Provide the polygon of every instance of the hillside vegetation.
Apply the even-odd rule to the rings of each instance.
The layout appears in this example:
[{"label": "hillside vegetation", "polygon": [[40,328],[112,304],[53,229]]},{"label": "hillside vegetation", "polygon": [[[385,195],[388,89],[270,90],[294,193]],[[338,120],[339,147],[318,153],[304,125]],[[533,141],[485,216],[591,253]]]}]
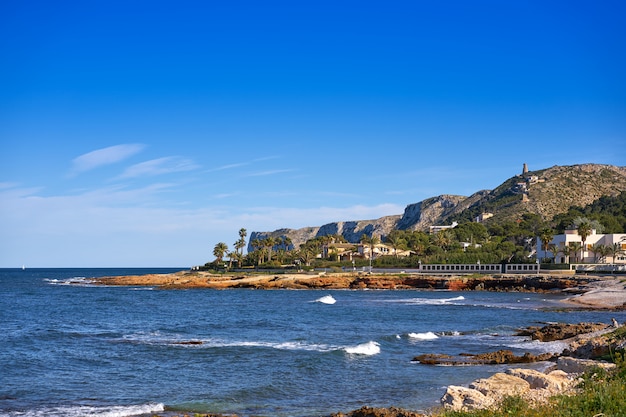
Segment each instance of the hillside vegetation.
[{"label": "hillside vegetation", "polygon": [[[340,221],[320,226],[313,226],[300,229],[291,229],[285,228],[270,232],[255,231],[251,233],[250,242],[267,238],[288,238],[295,249],[307,241],[317,237],[332,235],[342,236],[347,242],[357,243],[363,234],[370,236],[375,235],[384,240],[393,230],[408,231],[428,231],[429,226],[438,225],[448,225],[455,221],[460,223],[473,221],[481,213],[490,213],[494,215],[483,222],[486,227],[501,225],[514,221],[518,222],[529,216],[535,216],[545,222],[551,221],[555,216],[567,213],[570,207],[575,206],[579,208],[579,214],[584,214],[582,208],[602,198],[615,197],[626,191],[626,167],[594,164],[584,164],[569,166],[556,166],[511,177],[493,190],[480,190],[468,197],[443,194],[407,206],[403,215],[388,216],[373,220]],[[610,231],[624,230],[624,220],[610,220],[605,216],[602,222]],[[562,229],[569,218],[563,217],[559,227]],[[606,206],[591,210],[605,210]],[[254,250],[249,244],[248,251]]]}]

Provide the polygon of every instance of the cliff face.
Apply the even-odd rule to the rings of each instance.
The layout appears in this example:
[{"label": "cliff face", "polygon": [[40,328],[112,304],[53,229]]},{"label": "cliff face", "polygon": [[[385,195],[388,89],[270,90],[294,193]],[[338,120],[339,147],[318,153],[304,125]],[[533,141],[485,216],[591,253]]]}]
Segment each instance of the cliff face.
[{"label": "cliff face", "polygon": [[[484,223],[500,222],[519,219],[525,213],[533,213],[541,215],[545,219],[551,219],[554,215],[567,211],[572,205],[585,206],[603,196],[614,196],[626,190],[626,167],[594,164],[584,164],[571,166],[555,166],[544,170],[532,171],[511,177],[493,190],[478,191],[469,197],[445,194],[408,205],[402,215],[388,216],[373,220],[364,220],[336,222],[317,227],[308,227],[300,229],[281,229],[271,232],[251,232],[250,242],[256,239],[262,240],[267,237],[288,237],[292,240],[294,249],[313,237],[335,234],[342,235],[348,242],[357,243],[363,234],[385,237],[393,230],[418,230],[427,231],[431,225],[448,225],[455,221],[471,221],[482,213],[488,212],[494,215]],[[248,251],[254,250],[249,243]]]},{"label": "cliff face", "polygon": [[[401,217],[399,214],[394,216],[387,216],[374,220],[366,220],[329,223],[320,227],[310,227],[298,229],[281,229],[271,232],[253,232],[251,233],[249,243],[255,240],[255,239],[262,240],[268,237],[289,237],[293,243],[293,248],[297,248],[308,240],[321,236],[332,235],[342,235],[349,242],[359,242],[362,235],[365,234],[370,235],[385,236],[391,231],[395,229]],[[247,248],[249,252],[253,250],[250,243]]]}]

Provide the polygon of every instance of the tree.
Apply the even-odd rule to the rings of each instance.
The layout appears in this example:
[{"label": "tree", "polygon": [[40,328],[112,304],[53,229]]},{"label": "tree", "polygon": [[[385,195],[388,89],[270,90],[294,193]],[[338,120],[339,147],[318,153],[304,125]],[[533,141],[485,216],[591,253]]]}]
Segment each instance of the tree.
[{"label": "tree", "polygon": [[594,254],[594,263],[598,262],[598,258],[601,260],[605,258],[608,253],[608,246],[601,244],[596,243],[592,246],[591,250]]},{"label": "tree", "polygon": [[272,257],[272,250],[273,248],[276,244],[276,239],[273,237],[269,236],[263,240],[263,245],[266,249],[268,254],[268,257],[267,261],[270,262]]},{"label": "tree", "polygon": [[402,236],[402,235],[399,231],[395,230],[392,230],[386,238],[386,242],[390,244],[394,250],[394,254],[397,259],[397,253],[398,247],[402,249],[406,248],[406,241]]},{"label": "tree", "polygon": [[556,263],[557,263],[557,257],[559,252],[561,252],[560,245],[555,243],[550,245],[550,249],[548,249],[552,252],[553,256],[553,262]]},{"label": "tree", "polygon": [[360,242],[365,245],[368,245],[369,249],[369,256],[370,260],[372,259],[374,252],[373,253],[374,247],[374,246],[380,242],[380,239],[376,236],[375,235],[369,236],[367,234],[363,234],[360,239]]},{"label": "tree", "polygon": [[436,246],[440,247],[446,252],[452,242],[452,238],[451,233],[449,229],[445,229],[436,233],[433,237],[433,242]]},{"label": "tree", "polygon": [[257,265],[260,265],[262,261],[263,256],[263,252],[262,249],[264,246],[262,242],[258,239],[253,239],[250,244],[254,249],[257,261]]},{"label": "tree", "polygon": [[615,243],[611,246],[608,246],[607,254],[611,255],[612,257],[612,263],[615,263],[617,256],[624,253],[624,251],[622,248],[621,243]]},{"label": "tree", "polygon": [[468,223],[463,223],[452,229],[452,231],[458,241],[462,242],[479,243],[483,243],[489,238],[489,234],[486,227],[483,224],[474,222],[466,222]]},{"label": "tree", "polygon": [[575,258],[574,262],[578,262],[578,258],[577,255],[579,251],[581,251],[582,246],[580,242],[570,242],[568,246],[566,247],[565,252],[568,258],[568,263],[571,263],[571,260],[569,259],[573,254]]},{"label": "tree", "polygon": [[582,242],[581,249],[581,261],[584,262],[585,257],[584,255],[586,247],[586,240],[588,236],[592,233],[592,229],[593,227],[591,223],[588,219],[584,219],[578,223],[577,228],[577,232],[580,237]]},{"label": "tree", "polygon": [[232,269],[233,260],[236,259],[237,259],[237,254],[236,252],[228,251],[229,252],[225,255],[227,256],[229,260],[228,269]]},{"label": "tree", "polygon": [[541,242],[544,254],[544,259],[546,256],[546,252],[549,244],[552,240],[554,238],[554,234],[552,230],[548,228],[544,228],[539,231],[539,238]]},{"label": "tree", "polygon": [[213,250],[213,254],[216,258],[216,263],[221,263],[225,255],[228,250],[228,246],[224,242],[220,242],[215,245],[215,246]]},{"label": "tree", "polygon": [[245,228],[241,228],[239,231],[239,236],[240,238],[235,244],[236,253],[241,253],[239,254],[243,255],[243,249],[246,245],[246,240],[247,232]]}]

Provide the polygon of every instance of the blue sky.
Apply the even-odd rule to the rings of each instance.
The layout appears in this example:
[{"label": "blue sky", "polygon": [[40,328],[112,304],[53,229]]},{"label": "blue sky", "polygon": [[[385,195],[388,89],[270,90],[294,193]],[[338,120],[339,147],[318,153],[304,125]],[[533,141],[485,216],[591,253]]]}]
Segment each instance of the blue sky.
[{"label": "blue sky", "polygon": [[249,232],[322,225],[334,221],[371,219],[403,212],[405,206],[439,194],[467,194],[492,188],[521,171],[523,162],[533,169],[582,163],[626,164],[626,145],[626,4],[622,1],[258,1],[7,1],[0,5],[0,267],[145,266],[189,266],[211,261],[214,244],[224,242],[232,249],[241,227]]}]

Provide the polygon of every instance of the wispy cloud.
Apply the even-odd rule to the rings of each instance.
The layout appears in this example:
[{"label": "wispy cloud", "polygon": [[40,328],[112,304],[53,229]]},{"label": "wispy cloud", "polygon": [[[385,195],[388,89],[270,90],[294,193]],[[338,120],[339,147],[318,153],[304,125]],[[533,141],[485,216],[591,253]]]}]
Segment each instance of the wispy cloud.
[{"label": "wispy cloud", "polygon": [[139,152],[145,148],[145,145],[139,144],[122,144],[96,150],[76,157],[72,162],[72,167],[70,175],[76,175],[80,173],[95,169],[99,167],[116,163],[121,161]]},{"label": "wispy cloud", "polygon": [[164,157],[162,158],[154,159],[133,165],[127,168],[118,178],[132,178],[148,176],[153,176],[177,172],[191,171],[197,169],[199,166],[195,163],[192,160],[180,157]]},{"label": "wispy cloud", "polygon": [[269,170],[252,173],[245,175],[247,177],[251,177],[266,176],[279,174],[289,172],[293,172],[293,170],[291,169],[284,169],[280,170]]},{"label": "wispy cloud", "polygon": [[232,169],[244,166],[249,165],[249,163],[232,163],[234,164],[229,164],[210,169],[205,172],[212,172],[225,170]]}]

